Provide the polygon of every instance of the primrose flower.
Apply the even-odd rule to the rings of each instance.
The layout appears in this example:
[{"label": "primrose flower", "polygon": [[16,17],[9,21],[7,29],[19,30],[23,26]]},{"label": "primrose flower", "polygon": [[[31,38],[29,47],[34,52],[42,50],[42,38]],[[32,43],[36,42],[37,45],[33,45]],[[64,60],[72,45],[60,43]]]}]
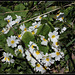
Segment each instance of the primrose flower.
[{"label": "primrose flower", "polygon": [[27,30],[27,29],[24,24],[20,26],[20,28],[21,30],[26,32]]},{"label": "primrose flower", "polygon": [[52,49],[55,51],[61,51],[61,49],[53,46],[52,45]]},{"label": "primrose flower", "polygon": [[29,31],[30,33],[31,31],[32,35],[36,34],[37,30],[38,29],[36,29],[32,26],[29,27]]},{"label": "primrose flower", "polygon": [[44,66],[49,66],[54,63],[54,61],[51,57],[50,54],[46,53],[47,54],[43,55],[42,62],[46,65]]},{"label": "primrose flower", "polygon": [[52,42],[53,41],[54,41],[59,38],[58,32],[56,31],[52,31],[54,32],[49,32],[49,34],[48,35]]},{"label": "primrose flower", "polygon": [[22,39],[22,37],[24,33],[23,31],[22,33],[17,36],[19,37],[17,38]]},{"label": "primrose flower", "polygon": [[56,27],[54,28],[56,32],[59,28],[57,27]]},{"label": "primrose flower", "polygon": [[22,20],[21,17],[22,16],[15,15],[17,19],[16,18],[15,22],[18,23]]},{"label": "primrose flower", "polygon": [[43,17],[39,16],[34,20],[38,21],[42,19],[42,18]]},{"label": "primrose flower", "polygon": [[17,37],[15,36],[10,35],[12,36],[10,37],[8,37],[7,42],[8,46],[11,46],[12,48],[16,47],[20,40],[15,38]]},{"label": "primrose flower", "polygon": [[33,54],[36,59],[42,59],[43,55],[43,53],[38,51],[39,50],[35,51],[34,50]]},{"label": "primrose flower", "polygon": [[34,69],[37,73],[38,71],[42,73],[42,74],[47,71],[45,70],[48,69],[45,65],[45,68],[43,67],[38,63],[37,63],[35,68]]},{"label": "primrose flower", "polygon": [[10,28],[3,28],[2,33],[7,34],[9,32]]},{"label": "primrose flower", "polygon": [[56,38],[55,40],[54,38],[52,46],[58,47],[59,46],[59,42]]},{"label": "primrose flower", "polygon": [[62,28],[60,33],[62,33],[68,28],[64,27]]},{"label": "primrose flower", "polygon": [[64,13],[61,13],[61,12],[55,16],[57,17],[56,21],[57,20],[63,21],[64,17]]},{"label": "primrose flower", "polygon": [[45,17],[47,17],[47,15],[42,16]]},{"label": "primrose flower", "polygon": [[15,21],[10,21],[7,25],[7,27],[12,27],[15,23]]},{"label": "primrose flower", "polygon": [[26,57],[26,58],[29,62],[32,58],[32,57],[28,50],[25,51]]},{"label": "primrose flower", "polygon": [[21,45],[18,45],[18,49],[15,50],[16,57],[19,53],[22,53],[23,58],[25,56],[23,48]]},{"label": "primrose flower", "polygon": [[44,36],[40,35],[39,35],[41,38],[42,42],[41,43],[42,45],[46,45],[47,46],[48,41],[46,40]]},{"label": "primrose flower", "polygon": [[31,55],[27,49],[25,53],[26,54],[26,58],[29,62],[30,61],[31,64],[34,68],[36,64],[35,63],[37,62]]},{"label": "primrose flower", "polygon": [[32,54],[34,50],[39,50],[38,46],[36,45],[38,44],[33,43],[35,42],[30,41],[28,46],[30,51],[31,51]]},{"label": "primrose flower", "polygon": [[54,59],[54,56],[56,61],[60,61],[60,57],[61,59],[63,55],[64,57],[64,53],[59,51],[54,51],[56,52],[51,53],[51,57],[53,57]]},{"label": "primrose flower", "polygon": [[5,18],[3,19],[8,21],[8,23],[12,21],[12,17],[9,15]]},{"label": "primrose flower", "polygon": [[14,59],[13,58],[12,60],[13,56],[11,53],[7,53],[3,52],[4,59],[3,57],[2,62],[6,62],[10,64],[10,63],[14,63]]},{"label": "primrose flower", "polygon": [[35,28],[38,28],[41,24],[40,25],[41,22],[36,23],[38,22],[34,22],[33,24],[32,22],[32,26]]}]

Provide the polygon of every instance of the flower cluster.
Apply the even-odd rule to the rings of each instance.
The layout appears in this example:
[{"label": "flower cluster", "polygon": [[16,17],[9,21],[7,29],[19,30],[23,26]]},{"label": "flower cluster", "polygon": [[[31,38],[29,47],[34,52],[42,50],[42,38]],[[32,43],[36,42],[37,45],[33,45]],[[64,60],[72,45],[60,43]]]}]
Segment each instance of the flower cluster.
[{"label": "flower cluster", "polygon": [[14,59],[13,58],[12,60],[13,56],[11,53],[7,53],[3,52],[4,59],[3,57],[2,62],[8,62],[10,65],[10,63],[14,63]]},{"label": "flower cluster", "polygon": [[[31,64],[34,68],[34,69],[37,73],[38,71],[42,73],[46,72],[46,69],[50,69],[51,64],[54,64],[55,61],[60,61],[60,60],[64,55],[65,54],[61,51],[60,42],[57,40],[59,39],[58,30],[60,28],[54,28],[56,29],[52,32],[49,32],[48,37],[48,39],[46,39],[46,37],[42,35],[37,35],[39,36],[41,41],[41,45],[47,46],[50,41],[52,42],[51,46],[54,51],[54,52],[47,54],[49,53],[44,54],[41,50],[40,51],[38,45],[32,41],[30,41],[28,47],[30,48],[26,50],[24,54],[24,50],[22,46],[22,45],[19,44],[20,40],[25,32],[27,32],[27,31],[32,33],[32,35],[35,35],[39,27],[40,25],[41,27],[41,19],[44,17],[47,17],[47,15],[44,15],[43,17],[39,16],[36,18],[34,23],[31,24],[33,25],[28,28],[26,28],[26,26],[24,24],[20,26],[21,34],[20,34],[17,36],[12,36],[11,34],[11,36],[7,38],[7,42],[8,46],[14,48],[15,50],[14,52],[17,57],[19,54],[22,54],[23,58],[26,54],[26,58]],[[2,31],[5,35],[6,34],[9,32],[11,26],[12,27],[15,23],[19,23],[21,20],[21,16],[17,16],[16,14],[17,19],[13,21],[12,22],[12,17],[8,15],[6,18],[3,19],[8,21],[8,23],[5,29],[4,27]],[[13,55],[4,52],[3,54],[4,58],[4,59],[1,60],[4,61],[5,61],[9,63],[10,65],[10,63],[14,63],[14,60],[12,59],[10,59],[13,58]],[[63,21],[64,15],[63,17],[63,13],[59,13],[61,14],[57,15],[57,19],[55,20],[58,20]],[[66,29],[66,27],[63,27],[61,30],[60,34],[64,32]],[[34,56],[37,60],[36,60],[32,57]],[[43,64],[45,67],[45,68],[42,66]],[[59,17],[62,15],[62,18]],[[39,62],[36,61],[38,60]],[[8,57],[12,57],[10,58]]]},{"label": "flower cluster", "polygon": [[6,20],[8,23],[5,28],[3,28],[2,32],[5,34],[7,34],[12,26],[16,24],[17,23],[18,23],[22,20],[21,17],[22,16],[15,15],[17,19],[16,19],[12,21],[12,16],[9,15],[5,18],[3,19]]}]

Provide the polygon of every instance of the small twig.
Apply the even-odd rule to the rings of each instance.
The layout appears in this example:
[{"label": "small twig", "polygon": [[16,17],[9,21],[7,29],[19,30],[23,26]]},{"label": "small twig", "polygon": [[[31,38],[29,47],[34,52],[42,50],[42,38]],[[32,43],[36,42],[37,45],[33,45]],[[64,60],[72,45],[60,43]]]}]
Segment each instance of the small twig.
[{"label": "small twig", "polygon": [[0,57],[1,60],[4,56],[1,56],[3,57]]},{"label": "small twig", "polygon": [[20,12],[24,12],[29,10],[24,10],[22,11],[13,11],[9,12],[1,13],[0,14],[4,14],[2,15],[9,13]]},{"label": "small twig", "polygon": [[[35,5],[31,10],[35,9],[37,5]],[[38,5],[43,2],[44,1],[40,1],[38,4]]]}]

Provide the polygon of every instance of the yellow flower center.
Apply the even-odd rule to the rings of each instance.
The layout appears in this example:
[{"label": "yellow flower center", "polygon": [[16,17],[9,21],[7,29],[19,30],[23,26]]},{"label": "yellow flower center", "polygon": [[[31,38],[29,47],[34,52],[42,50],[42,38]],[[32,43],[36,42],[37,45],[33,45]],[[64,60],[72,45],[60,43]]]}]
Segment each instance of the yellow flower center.
[{"label": "yellow flower center", "polygon": [[46,61],[49,61],[49,58],[46,58]]},{"label": "yellow flower center", "polygon": [[58,41],[57,43],[56,41],[56,45],[59,45]]},{"label": "yellow flower center", "polygon": [[18,23],[17,21],[16,23]]},{"label": "yellow flower center", "polygon": [[33,57],[31,55],[30,53],[30,57]]},{"label": "yellow flower center", "polygon": [[48,69],[47,68],[45,65],[45,68],[43,67],[44,70]]},{"label": "yellow flower center", "polygon": [[39,17],[39,19],[42,19],[42,17]]},{"label": "yellow flower center", "polygon": [[36,64],[37,67],[40,67],[40,64]]},{"label": "yellow flower center", "polygon": [[7,20],[9,24],[10,21],[11,20]]},{"label": "yellow flower center", "polygon": [[55,35],[52,35],[52,38],[55,38]]},{"label": "yellow flower center", "polygon": [[32,45],[31,48],[33,49],[35,45]]},{"label": "yellow flower center", "polygon": [[44,41],[47,41],[45,40],[47,39],[43,38]]},{"label": "yellow flower center", "polygon": [[4,30],[1,31],[4,32]]},{"label": "yellow flower center", "polygon": [[20,49],[19,50],[22,54],[22,50]]},{"label": "yellow flower center", "polygon": [[8,58],[6,57],[3,59],[6,60]]},{"label": "yellow flower center", "polygon": [[39,55],[40,54],[39,51],[36,51],[36,54]]},{"label": "yellow flower center", "polygon": [[34,28],[38,27],[37,26],[36,24]]},{"label": "yellow flower center", "polygon": [[58,16],[59,16],[59,14],[55,15]]},{"label": "yellow flower center", "polygon": [[59,55],[61,54],[58,52],[56,52],[57,57]]},{"label": "yellow flower center", "polygon": [[61,18],[64,19],[64,17]]},{"label": "yellow flower center", "polygon": [[34,30],[33,32],[32,30],[32,34],[35,34]]},{"label": "yellow flower center", "polygon": [[25,29],[24,27],[24,31],[27,31],[26,27]]},{"label": "yellow flower center", "polygon": [[46,56],[43,57],[46,58]]},{"label": "yellow flower center", "polygon": [[19,39],[21,36],[22,35],[18,35]]},{"label": "yellow flower center", "polygon": [[9,60],[11,59],[7,58],[9,62]]},{"label": "yellow flower center", "polygon": [[14,40],[12,40],[11,43],[14,44]]}]

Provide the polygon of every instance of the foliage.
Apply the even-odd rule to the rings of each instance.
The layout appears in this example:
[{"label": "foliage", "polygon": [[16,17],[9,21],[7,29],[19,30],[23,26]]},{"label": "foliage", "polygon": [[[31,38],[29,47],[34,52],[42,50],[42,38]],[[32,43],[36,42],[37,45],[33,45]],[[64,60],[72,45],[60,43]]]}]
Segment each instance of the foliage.
[{"label": "foliage", "polygon": [[[31,26],[33,25],[31,24],[35,22],[35,18],[31,20],[28,20],[34,17],[38,16],[47,12],[51,12],[46,14],[47,16],[48,17],[43,17],[45,15],[42,15],[42,19],[42,20],[38,22],[41,22],[41,25],[36,29],[38,29],[35,35],[32,35],[32,33],[28,31],[24,33],[23,37],[22,38],[23,43],[24,41],[24,45],[27,47],[24,49],[26,52],[26,48],[28,48],[29,42],[32,41],[37,44],[37,46],[40,48],[38,49],[44,53],[44,54],[54,52],[52,48],[51,49],[52,44],[51,40],[49,41],[47,46],[41,45],[41,41],[39,36],[38,35],[46,36],[45,37],[45,39],[48,40],[48,34],[49,32],[53,32],[55,27],[59,27],[58,32],[59,36],[60,34],[59,38],[58,40],[60,41],[61,51],[64,52],[64,59],[59,60],[61,61],[57,61],[51,66],[55,71],[56,67],[57,67],[57,70],[59,70],[58,74],[60,71],[62,71],[56,66],[60,65],[60,67],[65,69],[63,73],[67,73],[66,72],[68,69],[68,73],[72,73],[73,71],[75,74],[75,64],[74,60],[75,61],[72,57],[72,53],[73,54],[75,55],[75,28],[75,2],[64,2],[48,1],[41,1],[39,4],[39,1],[12,1],[14,2],[9,1],[5,2],[7,1],[3,2],[0,2],[0,49],[3,49],[3,51],[0,50],[0,73],[11,74],[11,73],[16,74],[14,73],[19,74],[32,74],[34,73],[32,69],[30,68],[34,68],[33,66],[29,67],[31,64],[29,61],[26,61],[26,55],[23,59],[22,55],[20,55],[16,56],[15,54],[15,50],[17,47],[14,48],[8,47],[7,41],[6,41],[8,37],[21,34],[22,31],[18,28],[23,24],[25,24],[25,25],[27,29]],[[11,15],[13,20],[17,19],[16,18],[15,14],[16,15],[21,16],[22,20],[17,25],[17,23],[13,26],[12,27],[8,33],[7,34],[3,34],[2,31],[3,28],[5,28],[8,22],[3,19],[10,15]],[[6,63],[4,63],[1,61],[2,53],[4,52],[8,52],[12,54],[15,61],[15,62],[10,64]],[[64,13],[64,20],[62,21],[56,20],[56,15],[60,12]],[[61,30],[64,27],[68,28],[65,30],[67,31],[65,31],[61,34],[60,35]],[[72,4],[70,3],[74,3],[74,4],[73,4],[69,6],[68,6],[65,5]],[[55,73],[53,70],[52,73]],[[22,44],[21,41],[20,44]],[[65,6],[66,6],[67,7],[63,7]],[[39,73],[38,71],[37,74]],[[59,8],[61,9],[58,9]],[[55,10],[56,9],[58,10]],[[53,11],[54,10],[56,11]],[[28,22],[25,22],[26,21]]]}]

